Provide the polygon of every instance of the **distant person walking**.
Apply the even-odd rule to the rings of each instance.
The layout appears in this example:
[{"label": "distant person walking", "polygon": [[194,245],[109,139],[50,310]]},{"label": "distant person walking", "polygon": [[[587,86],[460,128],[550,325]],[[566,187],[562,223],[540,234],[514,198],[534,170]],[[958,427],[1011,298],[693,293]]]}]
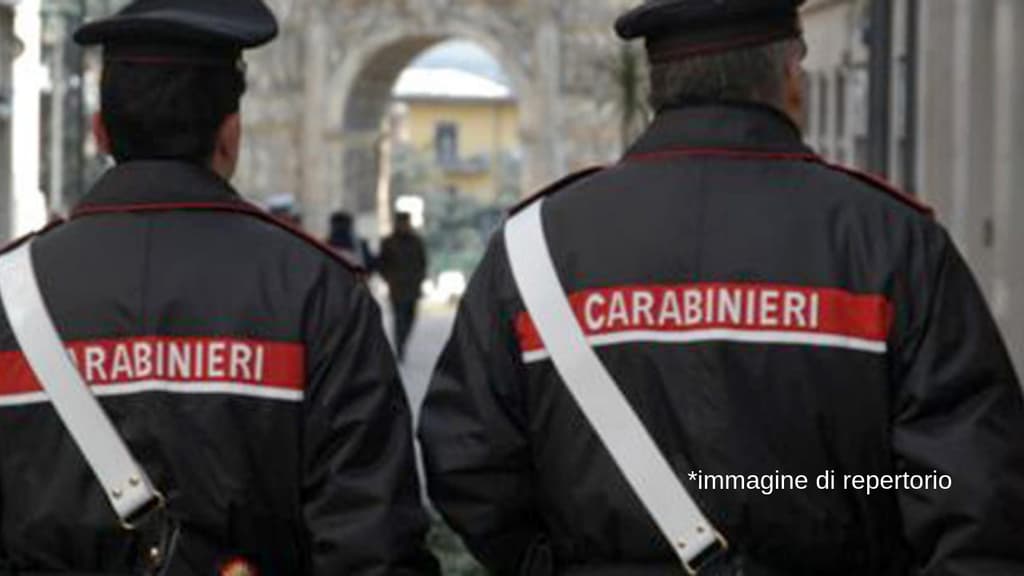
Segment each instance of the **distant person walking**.
[{"label": "distant person walking", "polygon": [[400,361],[404,360],[406,344],[414,326],[418,301],[421,293],[421,287],[426,275],[427,261],[426,252],[423,241],[414,231],[409,213],[400,213],[396,215],[394,233],[383,241],[378,264],[380,273],[388,285],[394,318],[394,334],[396,351]]},{"label": "distant person walking", "polygon": [[374,268],[374,259],[365,241],[356,233],[354,219],[350,213],[343,211],[338,211],[333,214],[330,221],[330,235],[328,239],[328,244],[349,260],[365,269],[369,274]]}]

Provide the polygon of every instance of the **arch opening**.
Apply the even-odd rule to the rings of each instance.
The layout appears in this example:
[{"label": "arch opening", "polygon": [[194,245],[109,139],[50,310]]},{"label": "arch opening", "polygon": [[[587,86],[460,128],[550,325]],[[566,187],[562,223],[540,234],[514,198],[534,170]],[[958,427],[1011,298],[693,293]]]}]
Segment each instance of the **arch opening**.
[{"label": "arch opening", "polygon": [[525,75],[491,46],[463,35],[432,34],[398,38],[371,53],[354,77],[340,112],[341,142],[334,178],[340,177],[341,186],[334,187],[333,207],[353,214],[359,234],[374,244],[389,233],[395,211],[411,212],[427,244],[431,262],[430,275],[435,284],[454,282],[455,291],[475,266],[505,209],[521,198],[524,160],[523,145],[530,115],[522,113]]}]

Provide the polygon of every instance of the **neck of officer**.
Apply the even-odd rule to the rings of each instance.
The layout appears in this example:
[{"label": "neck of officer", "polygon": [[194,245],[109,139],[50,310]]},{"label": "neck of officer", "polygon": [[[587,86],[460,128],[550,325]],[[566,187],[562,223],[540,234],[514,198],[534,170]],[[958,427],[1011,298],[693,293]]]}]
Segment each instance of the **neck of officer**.
[{"label": "neck of officer", "polygon": [[223,120],[217,132],[215,144],[209,164],[210,169],[226,181],[230,181],[236,170],[239,157],[241,141],[241,123],[239,114],[235,112]]},{"label": "neck of officer", "polygon": [[[805,111],[806,102],[804,85],[802,71],[788,74],[786,79],[783,97],[782,110],[799,129],[803,133],[807,128],[804,124],[806,116]],[[797,67],[799,70],[799,63]]]}]

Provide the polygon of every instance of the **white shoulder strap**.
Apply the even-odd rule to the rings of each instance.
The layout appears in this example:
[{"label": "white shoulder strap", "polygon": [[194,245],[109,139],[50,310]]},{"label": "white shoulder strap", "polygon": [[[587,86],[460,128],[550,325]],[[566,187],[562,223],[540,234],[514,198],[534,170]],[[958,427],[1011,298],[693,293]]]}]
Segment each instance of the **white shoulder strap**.
[{"label": "white shoulder strap", "polygon": [[621,391],[588,343],[570,306],[553,264],[542,225],[542,201],[538,201],[507,223],[505,233],[506,249],[520,294],[559,374],[623,474],[677,555],[688,573],[694,575],[704,560],[726,549],[727,543],[708,521],[673,471]]},{"label": "white shoulder strap", "polygon": [[49,397],[50,401],[102,486],[115,512],[125,527],[131,529],[139,518],[164,501],[161,495],[156,491],[73,364],[55,328],[38,286],[31,254],[31,241],[0,258],[0,295],[10,326],[32,370]]}]

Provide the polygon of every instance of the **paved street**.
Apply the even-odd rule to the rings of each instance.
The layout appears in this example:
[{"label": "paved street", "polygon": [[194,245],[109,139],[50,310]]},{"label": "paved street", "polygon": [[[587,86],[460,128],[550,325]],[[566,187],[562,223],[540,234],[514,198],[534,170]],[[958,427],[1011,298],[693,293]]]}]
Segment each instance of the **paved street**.
[{"label": "paved street", "polygon": [[[431,373],[440,354],[449,337],[455,315],[455,308],[421,304],[417,322],[411,337],[405,363],[400,368],[410,403],[413,409],[414,417],[418,422],[419,410],[425,395]],[[390,337],[392,329],[391,312],[387,303],[381,303],[385,324]]]},{"label": "paved street", "polygon": [[455,308],[435,308],[431,309],[422,309],[410,341],[406,360],[401,369],[409,400],[413,408],[414,418],[418,421],[419,410],[427,390],[430,376],[445,344],[447,343],[455,316]]},{"label": "paved street", "polygon": [[[410,340],[406,363],[400,368],[415,418],[418,420],[419,410],[426,392],[432,370],[450,334],[455,315],[455,307],[442,307],[421,304],[420,312],[416,326]],[[428,538],[429,545],[440,561],[445,576],[486,576],[487,572],[480,567],[466,551],[461,541],[435,514],[435,520]],[[382,307],[385,323],[389,336],[392,330],[390,308],[383,302]],[[423,485],[425,501],[430,503]]]}]

